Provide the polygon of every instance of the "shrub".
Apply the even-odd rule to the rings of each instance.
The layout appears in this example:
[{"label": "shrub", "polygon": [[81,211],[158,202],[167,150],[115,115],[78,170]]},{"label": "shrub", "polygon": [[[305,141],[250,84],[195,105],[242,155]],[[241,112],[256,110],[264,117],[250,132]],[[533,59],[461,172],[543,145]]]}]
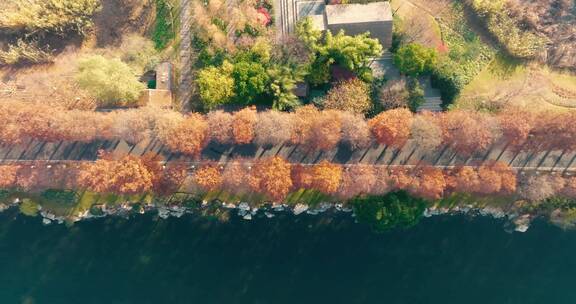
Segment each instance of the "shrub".
[{"label": "shrub", "polygon": [[33,217],[37,216],[40,209],[40,206],[35,202],[30,199],[26,198],[24,199],[23,199],[19,207],[20,212],[25,215],[28,216]]},{"label": "shrub", "polygon": [[347,81],[340,82],[336,86],[329,90],[327,95],[323,98],[322,103],[325,109],[330,109],[353,112],[353,113],[362,114],[367,112],[372,105],[369,93],[368,85],[359,79],[355,78]]},{"label": "shrub", "polygon": [[416,43],[412,43],[401,47],[394,56],[394,64],[397,66],[401,73],[411,76],[417,76],[426,73],[431,72],[437,60],[437,54],[434,49],[428,48]]},{"label": "shrub", "polygon": [[101,9],[101,5],[99,0],[32,0],[28,1],[18,0],[9,0],[12,4],[14,8],[0,14],[0,29],[11,32],[25,32],[29,33],[50,32],[61,34],[72,31],[83,34],[93,26],[92,16]]},{"label": "shrub", "polygon": [[219,67],[208,67],[202,70],[198,74],[197,82],[200,92],[200,96],[206,109],[210,109],[231,102],[235,95],[234,90],[234,78],[232,78],[232,65],[226,61]]},{"label": "shrub", "polygon": [[146,88],[145,84],[139,82],[133,71],[129,66],[118,59],[108,59],[98,55],[93,55],[81,59],[78,64],[78,71],[76,75],[76,80],[79,86],[84,89],[95,98],[99,100],[101,106],[135,106],[142,91]]},{"label": "shrub", "polygon": [[406,87],[406,82],[403,78],[399,80],[391,80],[386,82],[378,91],[378,99],[384,110],[389,110],[397,108],[408,108],[408,103],[409,93]]},{"label": "shrub", "polygon": [[267,88],[269,81],[269,77],[265,69],[262,64],[255,62],[246,62],[242,61],[235,64],[233,68],[232,75],[234,79],[234,90],[238,102],[245,104],[248,104],[253,102],[264,93]]},{"label": "shrub", "polygon": [[418,80],[414,78],[409,78],[407,85],[408,91],[408,104],[411,111],[416,112],[419,107],[425,102],[423,89],[422,89]]},{"label": "shrub", "polygon": [[354,209],[354,212],[359,222],[369,225],[373,229],[377,232],[382,232],[394,228],[407,228],[416,225],[422,217],[426,204],[424,200],[412,197],[404,191],[390,193],[384,196],[365,196],[354,198],[350,202]]},{"label": "shrub", "polygon": [[53,61],[53,57],[51,53],[39,47],[36,42],[26,42],[20,38],[15,44],[10,44],[7,51],[0,50],[0,65],[31,64],[49,63]]}]

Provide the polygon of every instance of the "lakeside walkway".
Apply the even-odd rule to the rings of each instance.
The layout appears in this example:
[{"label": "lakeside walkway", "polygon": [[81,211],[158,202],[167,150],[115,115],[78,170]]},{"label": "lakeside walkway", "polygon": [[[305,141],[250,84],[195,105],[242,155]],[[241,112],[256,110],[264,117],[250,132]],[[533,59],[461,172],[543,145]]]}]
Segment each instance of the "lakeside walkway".
[{"label": "lakeside walkway", "polygon": [[191,165],[212,162],[224,164],[235,159],[240,159],[248,164],[260,158],[280,156],[295,164],[314,164],[324,160],[345,165],[365,164],[394,167],[413,167],[418,165],[427,164],[442,168],[451,168],[457,166],[478,166],[486,162],[499,161],[509,165],[518,172],[526,171],[553,172],[568,175],[576,174],[576,152],[550,151],[536,153],[528,152],[515,152],[507,148],[506,144],[496,144],[489,150],[466,157],[457,154],[447,146],[441,147],[436,151],[424,151],[410,141],[401,149],[376,144],[366,149],[350,150],[345,144],[329,151],[310,151],[299,145],[282,145],[270,147],[260,147],[252,144],[246,145],[223,145],[211,143],[203,151],[201,157],[197,159],[178,153],[173,153],[157,140],[152,139],[136,145],[131,145],[123,141],[94,141],[90,143],[72,142],[61,142],[51,143],[32,140],[20,145],[0,146],[0,163],[32,163],[36,161],[71,162],[93,161],[97,159],[99,149],[110,152],[118,157],[129,155],[141,156],[147,153],[152,153],[162,156],[166,162],[183,162]]}]

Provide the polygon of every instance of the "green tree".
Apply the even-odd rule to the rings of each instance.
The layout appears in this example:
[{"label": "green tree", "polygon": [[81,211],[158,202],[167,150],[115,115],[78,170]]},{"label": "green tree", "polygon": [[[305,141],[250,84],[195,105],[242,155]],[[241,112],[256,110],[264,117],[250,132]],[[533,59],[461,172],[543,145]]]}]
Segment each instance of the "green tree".
[{"label": "green tree", "polygon": [[382,53],[382,47],[377,39],[370,38],[370,34],[366,33],[354,36],[348,36],[342,31],[334,35],[328,31],[322,36],[322,32],[314,29],[310,18],[304,18],[297,24],[296,29],[297,36],[304,42],[313,54],[313,58],[312,62],[308,67],[309,73],[308,80],[312,83],[318,85],[324,84],[330,80],[330,68],[332,64],[337,64],[352,71],[360,78],[364,80],[371,80],[371,70],[368,66],[370,58],[378,56]]},{"label": "green tree", "polygon": [[78,64],[78,70],[76,76],[76,80],[79,86],[95,98],[99,100],[100,105],[115,106],[128,106],[135,105],[142,91],[146,88],[145,84],[139,82],[133,71],[129,66],[118,59],[108,59],[98,55],[93,55],[81,59]]},{"label": "green tree", "polygon": [[226,61],[219,67],[208,67],[202,70],[198,74],[197,82],[200,92],[200,96],[205,107],[209,109],[228,103],[234,98],[234,78],[232,77],[233,65]]},{"label": "green tree", "polygon": [[424,93],[424,91],[420,85],[419,81],[415,78],[410,77],[407,82],[408,96],[408,104],[411,111],[416,112],[419,107],[425,102]]},{"label": "green tree", "polygon": [[382,47],[377,39],[370,38],[370,33],[365,33],[360,35],[352,36],[345,35],[344,31],[340,31],[337,35],[333,35],[328,31],[325,35],[325,52],[321,52],[321,54],[326,53],[329,58],[333,58],[334,62],[355,72],[361,78],[368,67],[367,66],[370,58],[381,55],[382,51]]},{"label": "green tree", "polygon": [[394,228],[407,228],[416,225],[422,216],[425,208],[426,202],[421,199],[413,197],[403,191],[391,192],[384,196],[363,196],[357,197],[351,200],[352,205],[356,216],[359,222],[367,224],[377,232],[382,232]]},{"label": "green tree", "polygon": [[400,48],[394,56],[394,63],[399,69],[401,73],[414,77],[424,73],[431,72],[437,61],[437,54],[435,50],[431,48],[427,48],[417,43],[411,43]]},{"label": "green tree", "polygon": [[299,39],[303,41],[306,46],[311,50],[316,50],[320,41],[322,37],[322,33],[320,30],[314,29],[312,20],[309,16],[300,20],[296,25],[296,35]]},{"label": "green tree", "polygon": [[242,61],[235,64],[233,68],[232,75],[234,79],[234,90],[238,101],[245,104],[253,102],[264,93],[268,86],[269,82],[269,77],[263,65],[257,62],[246,62]]},{"label": "green tree", "polygon": [[285,66],[274,66],[267,71],[270,78],[270,88],[271,94],[274,98],[272,107],[277,110],[285,110],[297,107],[300,103],[297,97],[293,92],[297,82],[303,79],[296,71],[296,74],[289,68]]}]

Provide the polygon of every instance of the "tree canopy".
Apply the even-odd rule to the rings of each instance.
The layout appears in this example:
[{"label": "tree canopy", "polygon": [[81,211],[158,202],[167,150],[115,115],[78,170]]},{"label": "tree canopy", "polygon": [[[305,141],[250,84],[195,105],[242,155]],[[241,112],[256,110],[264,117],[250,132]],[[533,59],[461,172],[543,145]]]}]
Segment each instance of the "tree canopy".
[{"label": "tree canopy", "polygon": [[432,71],[437,59],[437,54],[434,49],[428,48],[416,43],[412,43],[401,47],[394,56],[394,63],[399,69],[401,73],[411,76],[417,76]]},{"label": "tree canopy", "polygon": [[78,71],[76,75],[76,80],[79,86],[87,91],[91,95],[100,101],[100,105],[109,106],[128,106],[135,105],[141,93],[146,87],[143,83],[139,82],[133,71],[129,66],[118,59],[108,59],[99,55],[93,55],[81,59],[78,64]]},{"label": "tree canopy", "polygon": [[219,67],[207,67],[199,72],[197,81],[200,92],[200,96],[206,108],[209,109],[228,103],[235,97],[234,88],[234,79],[232,76],[233,65],[226,61]]},{"label": "tree canopy", "polygon": [[319,31],[314,29],[310,18],[304,18],[297,24],[296,29],[297,36],[304,42],[312,53],[313,60],[309,66],[309,71],[308,80],[312,83],[318,85],[324,84],[330,80],[330,66],[337,64],[353,72],[359,77],[364,80],[371,80],[371,71],[368,65],[369,58],[375,57],[381,54],[383,49],[377,39],[370,38],[369,33],[354,36],[350,36],[341,31],[335,35],[328,31],[324,34]]}]

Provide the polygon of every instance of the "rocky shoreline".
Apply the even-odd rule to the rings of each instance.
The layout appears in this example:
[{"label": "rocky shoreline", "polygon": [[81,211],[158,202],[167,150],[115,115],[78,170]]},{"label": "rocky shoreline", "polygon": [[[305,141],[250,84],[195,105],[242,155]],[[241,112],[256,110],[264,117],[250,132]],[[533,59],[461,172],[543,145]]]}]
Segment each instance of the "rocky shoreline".
[{"label": "rocky shoreline", "polygon": [[[70,223],[97,218],[111,216],[128,217],[141,214],[156,212],[159,218],[166,219],[173,217],[179,218],[187,214],[201,214],[211,216],[224,212],[228,214],[234,213],[245,220],[251,220],[256,217],[272,218],[281,213],[290,213],[296,216],[303,214],[316,215],[332,212],[337,213],[350,213],[354,217],[353,210],[341,203],[321,203],[312,208],[304,204],[297,204],[292,206],[285,204],[268,204],[258,207],[253,207],[245,201],[237,204],[221,202],[211,202],[203,201],[199,206],[187,207],[180,204],[165,205],[133,204],[127,202],[113,207],[102,205],[94,206],[90,209],[70,216],[58,216],[40,207],[38,214],[45,225]],[[489,206],[480,208],[472,205],[464,205],[450,208],[432,206],[424,210],[423,217],[428,217],[444,215],[488,216],[493,218],[506,220],[505,228],[507,231],[526,232],[529,228],[532,221],[537,216],[530,214],[521,214],[513,210],[506,211],[501,208]],[[22,201],[16,198],[11,204],[0,203],[0,212],[19,206]]]}]

